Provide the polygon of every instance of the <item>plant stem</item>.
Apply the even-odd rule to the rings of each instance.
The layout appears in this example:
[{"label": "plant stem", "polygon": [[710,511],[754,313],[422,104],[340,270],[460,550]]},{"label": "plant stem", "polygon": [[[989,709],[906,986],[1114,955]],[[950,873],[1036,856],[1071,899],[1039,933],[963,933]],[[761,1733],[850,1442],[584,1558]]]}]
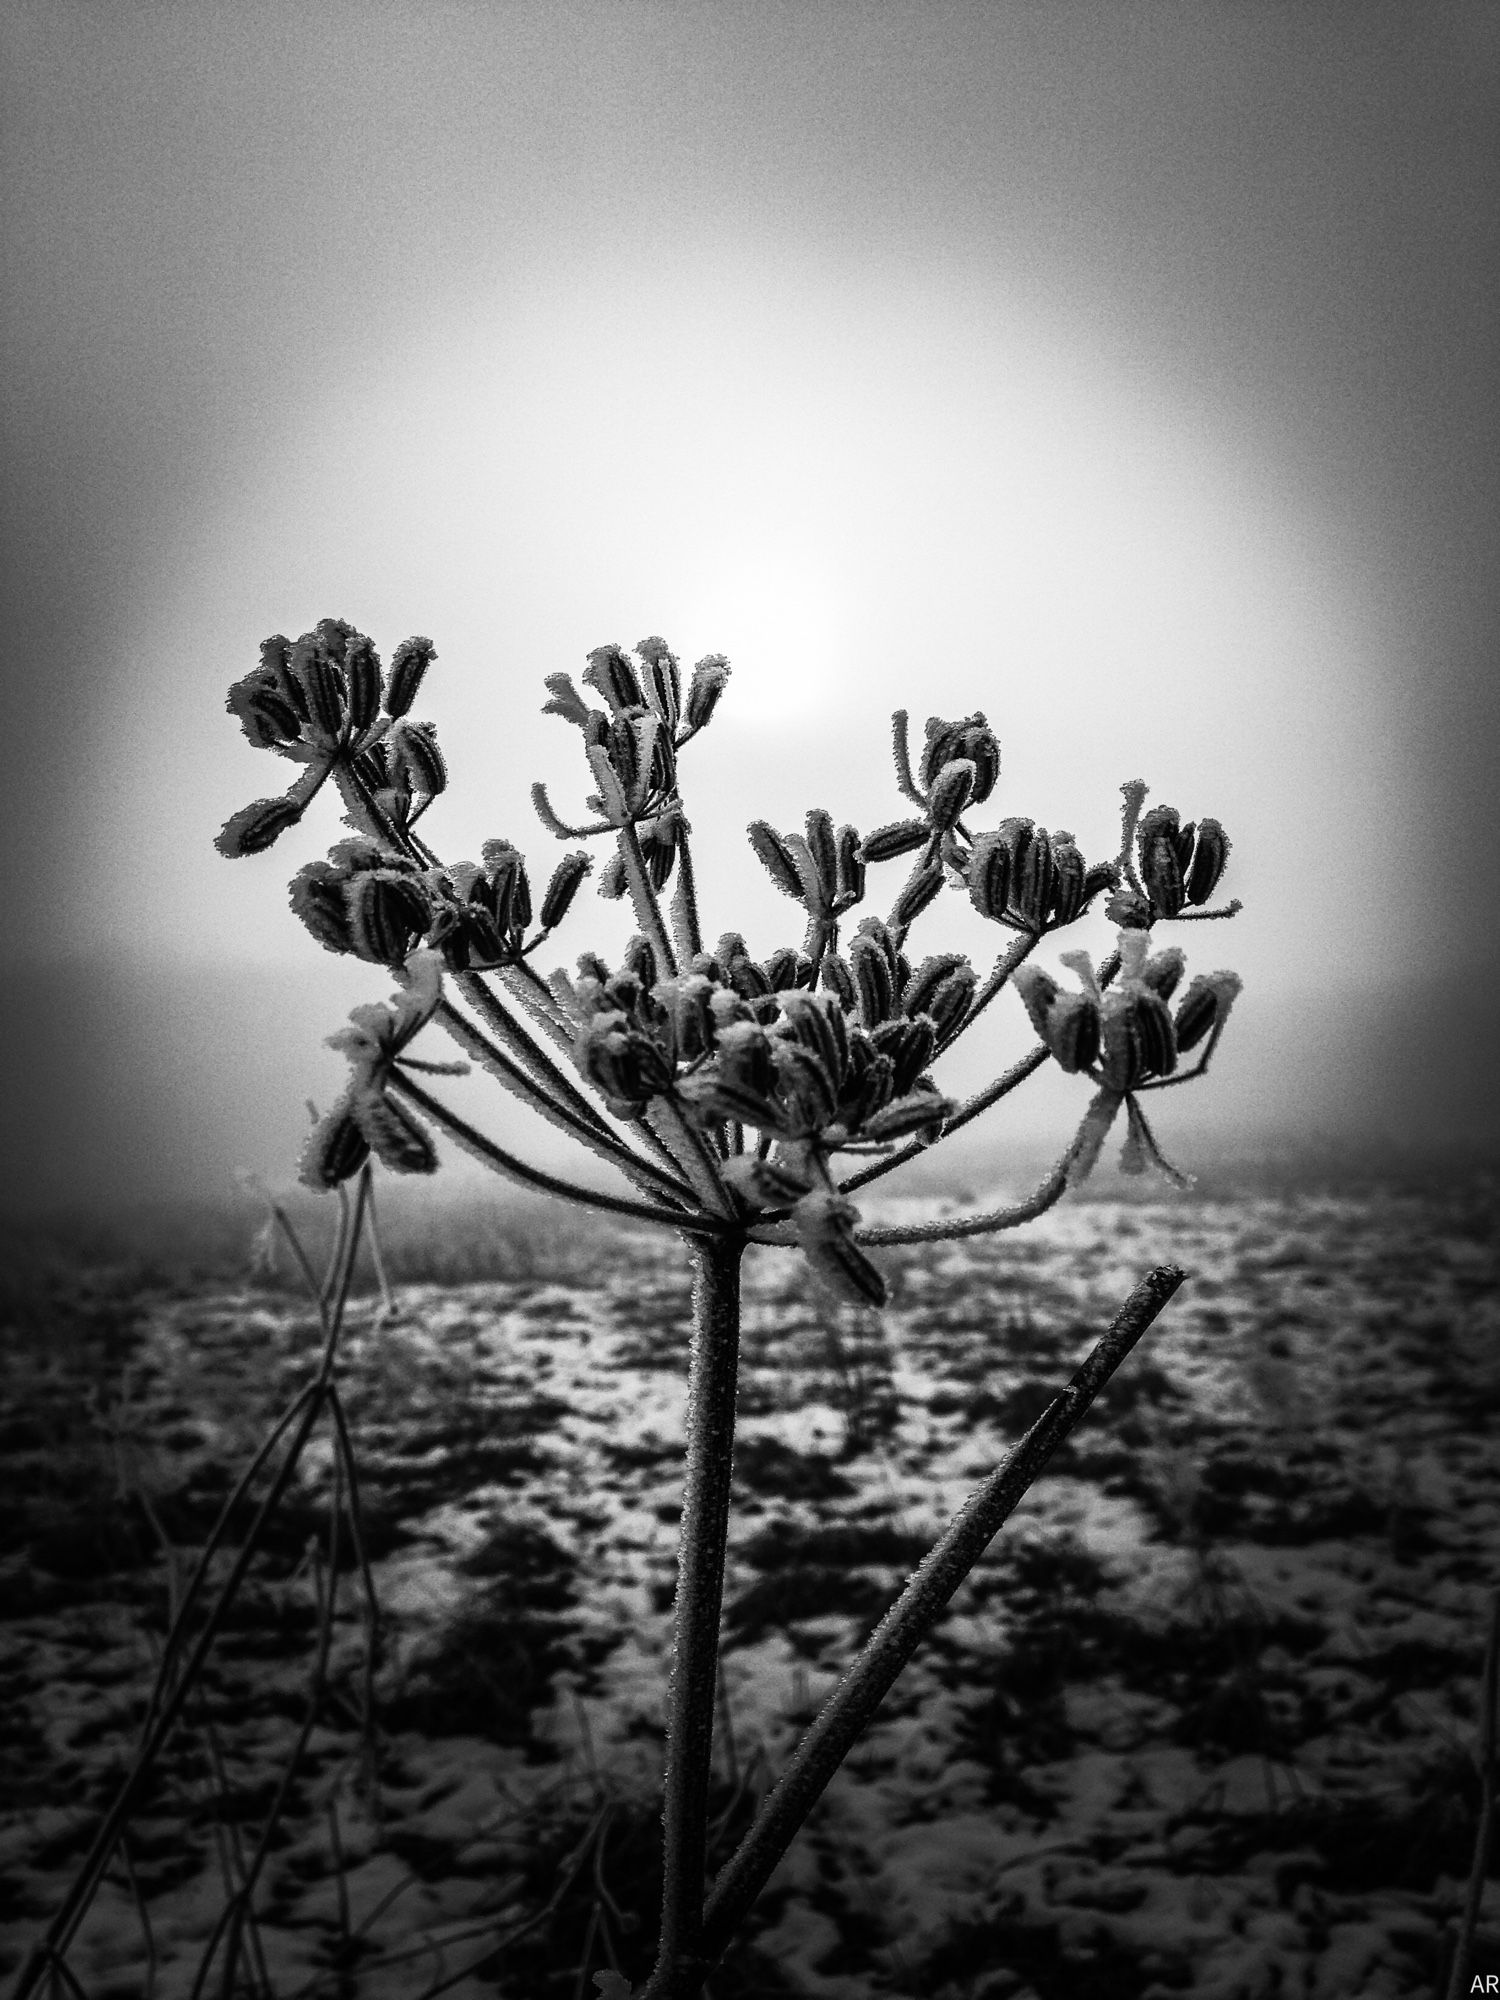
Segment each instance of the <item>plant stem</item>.
[{"label": "plant stem", "polygon": [[1456,1942],[1446,2000],[1452,2000],[1469,1990],[1469,1972],[1482,1904],[1495,1820],[1497,1731],[1500,1727],[1500,1591],[1493,1598],[1480,1690],[1479,1739],[1477,1759],[1480,1784],[1480,1809],[1471,1873]]},{"label": "plant stem", "polygon": [[[726,1948],[809,1813],[922,1640],[933,1630],[948,1602],[1058,1447],[1081,1420],[1093,1400],[1187,1277],[1179,1267],[1161,1265],[1146,1275],[1070,1382],[950,1524],[857,1657],[805,1736],[741,1845],[718,1878],[704,1918],[698,1962],[711,1969]],[[697,1989],[662,1987],[661,1995],[684,1996]],[[647,1987],[648,2000],[657,2000],[657,1987]]]},{"label": "plant stem", "polygon": [[679,1551],[664,1790],[664,1875],[658,1959],[643,2000],[685,2000],[698,1993],[712,1961],[703,1956],[701,1942],[706,1874],[706,1827],[719,1656],[720,1617],[730,1494],[740,1320],[740,1278],[744,1239],[720,1238],[695,1243],[694,1330],[688,1388],[687,1449]]}]

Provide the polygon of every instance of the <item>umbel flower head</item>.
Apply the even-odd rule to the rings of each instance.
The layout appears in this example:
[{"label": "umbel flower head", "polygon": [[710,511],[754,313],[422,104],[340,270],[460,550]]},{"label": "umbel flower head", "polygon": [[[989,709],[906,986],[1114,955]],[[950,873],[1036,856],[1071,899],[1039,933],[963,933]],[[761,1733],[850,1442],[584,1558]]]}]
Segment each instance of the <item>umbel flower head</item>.
[{"label": "umbel flower head", "polygon": [[[525,855],[507,838],[485,842],[478,861],[443,862],[417,825],[449,780],[434,728],[409,713],[435,654],[427,639],[406,640],[385,671],[370,640],[342,620],[325,620],[294,643],[275,635],[227,700],[250,742],[300,767],[287,792],[234,814],[217,843],[229,856],[256,852],[296,822],[329,776],[341,794],[350,835],[293,877],[291,907],[323,948],[392,968],[403,988],[391,1003],[357,1009],[333,1043],[350,1058],[350,1084],[307,1143],[302,1173],[316,1187],[334,1187],[375,1157],[397,1172],[432,1172],[434,1123],[501,1171],[539,1185],[539,1176],[429,1095],[412,1072],[445,1069],[408,1053],[420,1028],[436,1020],[506,1089],[627,1176],[644,1200],[622,1203],[555,1180],[575,1197],[673,1227],[796,1243],[843,1297],[877,1303],[885,1290],[849,1192],[942,1137],[1013,1086],[1005,1079],[965,1107],[942,1092],[932,1067],[1012,979],[1040,1039],[1037,1054],[1096,1087],[1055,1189],[1084,1178],[1121,1107],[1129,1125],[1123,1165],[1165,1165],[1139,1104],[1143,1095],[1202,1073],[1221,1033],[1240,983],[1227,971],[1186,978],[1182,951],[1151,945],[1156,924],[1232,913],[1203,907],[1220,883],[1230,846],[1218,820],[1185,823],[1171,806],[1143,812],[1145,785],[1129,783],[1117,857],[1088,863],[1072,833],[1011,809],[980,823],[1000,787],[1001,746],[984,713],[929,719],[913,766],[904,711],[892,718],[896,784],[911,811],[866,833],[814,805],[797,831],[752,819],[750,848],[802,920],[802,935],[757,958],[736,930],[705,947],[681,776],[682,753],[713,718],[730,676],[723,655],[704,655],[688,677],[663,637],[594,648],[580,677],[548,676],[546,709],[576,729],[588,780],[578,824],[563,820],[540,784],[532,794],[542,824],[561,840],[607,843],[599,866],[582,846],[565,853],[538,896]],[[639,928],[615,970],[584,951],[575,978],[536,971],[532,954],[568,916],[591,871],[604,898],[629,897]],[[910,937],[948,887],[1010,936],[987,978],[958,951],[915,952]],[[1039,940],[1080,921],[1104,891],[1120,936],[1117,955],[1097,970],[1084,952],[1062,953],[1075,985],[1027,960]],[[861,912],[889,862],[905,864],[883,916]]]},{"label": "umbel flower head", "polygon": [[331,1111],[317,1122],[301,1157],[300,1177],[306,1185],[320,1189],[332,1188],[358,1171],[373,1152],[391,1170],[402,1173],[432,1173],[439,1162],[430,1135],[411,1110],[388,1095],[388,1086],[398,1061],[438,1007],[442,990],[441,962],[434,953],[417,953],[406,963],[402,990],[388,1002],[362,1006],[352,1011],[349,1025],[328,1039],[329,1045],[349,1056],[351,1081]]},{"label": "umbel flower head", "polygon": [[299,820],[327,777],[335,775],[354,823],[374,835],[408,826],[414,813],[446,788],[447,774],[432,724],[409,721],[407,714],[436,651],[429,639],[413,637],[398,647],[387,678],[371,641],[343,620],[325,619],[293,643],[277,633],[263,643],[259,667],[230,687],[226,705],[251,743],[305,766],[301,776],[279,797],[257,800],[230,817],[217,838],[218,851],[231,858],[264,850]]}]

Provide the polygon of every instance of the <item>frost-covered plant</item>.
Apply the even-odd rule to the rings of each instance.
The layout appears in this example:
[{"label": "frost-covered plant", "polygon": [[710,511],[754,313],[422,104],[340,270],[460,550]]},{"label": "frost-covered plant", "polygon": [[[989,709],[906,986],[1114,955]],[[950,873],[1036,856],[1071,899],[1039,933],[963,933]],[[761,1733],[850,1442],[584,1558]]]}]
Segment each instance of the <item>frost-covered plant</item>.
[{"label": "frost-covered plant", "polygon": [[[871,1249],[998,1231],[1037,1216],[1085,1178],[1123,1110],[1123,1169],[1179,1176],[1161,1154],[1141,1100],[1204,1074],[1240,986],[1231,971],[1190,978],[1179,947],[1153,948],[1159,924],[1232,915],[1238,904],[1210,908],[1230,847],[1217,819],[1189,822],[1127,783],[1118,853],[1090,865],[1071,834],[1015,815],[980,824],[1000,777],[1000,746],[984,715],[930,720],[913,766],[905,711],[894,716],[895,774],[906,815],[863,834],[815,806],[798,833],[751,821],[750,846],[802,919],[801,936],[758,958],[734,929],[706,944],[680,763],[714,715],[730,674],[725,658],[709,654],[686,677],[663,638],[591,652],[581,691],[566,673],[549,677],[547,710],[578,730],[589,789],[576,824],[533,787],[537,816],[562,843],[600,842],[599,894],[629,901],[638,931],[613,967],[592,950],[545,977],[535,961],[596,865],[585,847],[570,845],[537,901],[524,855],[508,838],[486,841],[478,861],[443,862],[418,828],[449,779],[434,727],[409,715],[436,651],[426,638],[407,639],[384,670],[371,641],[346,623],[327,619],[294,643],[274,636],[227,702],[251,742],[303,767],[286,793],[235,813],[217,839],[227,857],[261,852],[298,821],[331,777],[351,834],[293,878],[291,907],[322,946],[390,968],[401,988],[391,1002],[360,1007],[332,1043],[350,1057],[349,1086],[310,1136],[300,1173],[313,1188],[338,1188],[375,1157],[396,1173],[432,1173],[439,1131],[503,1176],[679,1235],[695,1262],[693,1341],[665,1783],[664,1893],[657,1964],[642,1995],[667,2000],[695,1995],[873,1709],[1047,1458],[1184,1277],[1170,1266],[1149,1273],[1069,1386],[955,1519],[829,1700],[706,1901],[705,1833],[734,1422],[741,1260],[751,1242],[799,1250],[829,1294],[881,1306],[887,1285]],[[1059,1163],[1030,1197],[1009,1208],[900,1226],[866,1226],[852,1195],[970,1124],[1049,1060],[1092,1085],[1092,1096]],[[437,1025],[506,1090],[622,1174],[632,1194],[588,1188],[531,1165],[448,1105],[429,1079],[467,1068],[410,1053],[426,1028]],[[943,1093],[932,1069],[1011,984],[1040,1038],[1030,1053],[962,1103]],[[911,933],[942,905],[945,889],[962,893],[1005,939],[984,977],[959,951],[914,952]],[[1070,983],[1029,961],[1041,940],[1073,927],[1103,899],[1118,941],[1100,966],[1080,949],[1059,954]],[[863,914],[873,869],[906,863],[885,915]]]}]

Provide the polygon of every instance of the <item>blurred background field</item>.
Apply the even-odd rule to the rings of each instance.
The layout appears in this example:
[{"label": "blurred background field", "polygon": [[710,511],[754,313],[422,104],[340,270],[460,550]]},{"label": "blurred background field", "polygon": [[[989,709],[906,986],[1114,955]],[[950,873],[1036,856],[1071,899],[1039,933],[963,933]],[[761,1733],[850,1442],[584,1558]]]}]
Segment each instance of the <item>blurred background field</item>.
[{"label": "blurred background field", "polygon": [[[711,1993],[953,2000],[1428,1995],[1441,1975],[1478,1824],[1479,1669],[1500,1541],[1500,1294],[1492,1168],[1303,1159],[1216,1169],[1186,1198],[1123,1181],[1112,1171],[1025,1232],[887,1257],[894,1303],[881,1318],[822,1305],[785,1253],[756,1253],[749,1268],[715,1811],[724,1852],[831,1679],[951,1511],[1054,1391],[1142,1268],[1176,1256],[1194,1278],[976,1571],[770,1887],[745,1945]],[[651,1920],[655,1798],[686,1360],[687,1271],[668,1249],[552,1207],[380,1189],[393,1311],[364,1271],[341,1362],[383,1626],[366,1708],[366,1632],[346,1537],[331,1598],[321,1567],[332,1454],[315,1450],[279,1507],[192,1709],[68,1958],[88,2000],[186,1993],[305,1707],[320,1601],[333,1605],[330,1669],[259,1892],[241,1989],[265,1996],[588,1995],[593,1970],[639,1967]],[[25,1227],[7,1261],[0,1646],[3,1691],[0,1948],[9,1964],[49,1915],[125,1765],[174,1588],[258,1439],[313,1366],[317,1322],[286,1267],[267,1264],[250,1195],[241,1210]],[[1488,1901],[1479,1943],[1500,1948],[1500,1908]],[[312,1244],[330,1209],[293,1204]]]}]

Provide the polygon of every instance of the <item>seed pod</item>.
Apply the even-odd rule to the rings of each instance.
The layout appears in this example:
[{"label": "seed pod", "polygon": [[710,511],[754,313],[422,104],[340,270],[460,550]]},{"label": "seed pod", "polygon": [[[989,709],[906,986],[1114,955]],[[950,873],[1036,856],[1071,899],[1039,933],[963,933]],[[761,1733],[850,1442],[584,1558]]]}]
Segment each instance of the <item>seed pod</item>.
[{"label": "seed pod", "polygon": [[835,1098],[847,1068],[849,1047],[848,1034],[843,1008],[828,994],[792,991],[781,994],[780,1001],[783,1017],[798,1043],[816,1053]]},{"label": "seed pod", "polygon": [[600,897],[610,900],[618,900],[624,896],[628,887],[623,857],[617,852],[610,855],[600,867],[597,883],[597,892]]},{"label": "seed pod", "polygon": [[756,1100],[764,1106],[773,1098],[776,1082],[776,1070],[771,1039],[764,1028],[753,1022],[736,1022],[719,1029],[716,1040],[717,1069],[722,1080],[738,1092]]},{"label": "seed pod", "polygon": [[331,1190],[350,1178],[361,1169],[370,1156],[370,1146],[351,1113],[347,1093],[332,1110],[317,1122],[305,1145],[299,1162],[298,1179],[303,1185],[319,1191]]},{"label": "seed pod", "polygon": [[1241,981],[1235,973],[1220,971],[1212,974],[1195,976],[1178,1007],[1175,1022],[1177,1048],[1185,1053],[1205,1038],[1213,1027],[1222,1023],[1241,988]]},{"label": "seed pod", "polygon": [[1179,848],[1180,825],[1177,810],[1167,805],[1153,808],[1142,817],[1137,836],[1140,879],[1153,909],[1160,917],[1175,918],[1184,905],[1183,872]]},{"label": "seed pod", "polygon": [[1223,875],[1231,846],[1220,823],[1214,818],[1205,818],[1198,824],[1196,842],[1185,883],[1185,898],[1188,905],[1198,906],[1208,901]]},{"label": "seed pod", "polygon": [[971,761],[976,767],[971,797],[974,804],[983,803],[991,794],[998,779],[1000,764],[999,744],[981,711],[971,716],[955,722],[945,722],[938,718],[929,718],[926,727],[926,740],[919,768],[922,785],[931,789],[945,764],[956,759]]},{"label": "seed pod", "polygon": [[660,891],[670,879],[676,856],[681,817],[676,812],[668,812],[641,823],[638,829],[642,854],[653,888]]},{"label": "seed pod", "polygon": [[914,872],[902,889],[893,907],[891,920],[893,925],[902,929],[908,928],[936,897],[944,886],[945,876],[941,863],[934,860]]},{"label": "seed pod", "polygon": [[675,979],[655,982],[652,996],[664,1008],[669,1025],[673,1054],[678,1062],[691,1062],[711,1051],[715,1041],[715,1027],[710,1001],[715,988],[705,975],[689,973]]},{"label": "seed pod", "polygon": [[681,708],[681,680],[678,660],[658,634],[638,641],[635,651],[645,665],[645,692],[652,706],[661,717],[668,732],[675,732]]},{"label": "seed pod", "polygon": [[385,705],[387,714],[395,719],[405,716],[409,711],[431,664],[438,654],[430,638],[415,636],[402,641],[393,654],[387,679]]},{"label": "seed pod", "polygon": [[718,703],[730,674],[730,663],[724,655],[712,654],[701,659],[695,666],[689,688],[685,712],[688,728],[695,731],[707,725]]},{"label": "seed pod", "polygon": [[644,707],[642,691],[631,663],[620,645],[607,645],[592,650],[588,656],[588,666],[583,675],[584,682],[601,694],[615,715]]},{"label": "seed pod", "polygon": [[771,990],[776,991],[786,990],[796,985],[799,966],[799,954],[791,948],[783,947],[774,952],[762,965]]},{"label": "seed pod", "polygon": [[380,661],[372,642],[364,634],[352,633],[344,651],[343,668],[348,691],[350,725],[356,735],[361,735],[371,727],[380,711],[383,687]]},{"label": "seed pod", "polygon": [[841,913],[859,903],[864,897],[866,884],[865,869],[858,832],[852,825],[846,824],[839,828],[836,844],[837,850],[835,909]]},{"label": "seed pod", "polygon": [[862,1123],[860,1137],[874,1143],[889,1143],[919,1132],[935,1133],[956,1108],[952,1100],[931,1091],[914,1091],[893,1100]]},{"label": "seed pod", "polygon": [[432,922],[433,910],[425,888],[414,876],[380,868],[351,875],[344,889],[350,939],[354,954],[372,962],[389,966],[403,963],[425,936]]},{"label": "seed pod", "polygon": [[968,864],[968,883],[971,902],[980,915],[997,921],[1005,920],[1019,882],[1020,865],[1031,842],[1034,828],[1030,819],[1012,817],[1003,820],[997,828],[980,834],[973,843]]},{"label": "seed pod", "polygon": [[838,953],[830,950],[824,954],[819,970],[821,986],[834,995],[846,1010],[851,1011],[857,1007],[859,998],[858,991],[849,966]]},{"label": "seed pod", "polygon": [[1041,967],[1024,963],[1012,974],[1012,985],[1023,1002],[1033,1026],[1040,1037],[1046,1039],[1048,1016],[1060,990],[1055,979]]},{"label": "seed pod", "polygon": [[289,901],[292,909],[324,949],[341,954],[352,952],[353,946],[344,892],[348,874],[325,860],[317,860],[305,865],[293,878],[289,886]]},{"label": "seed pod", "polygon": [[[619,970],[640,986],[640,992],[649,992],[660,977],[656,956],[649,938],[635,935],[625,947]],[[641,994],[633,994],[634,1001],[639,999]]]},{"label": "seed pod", "polygon": [[951,974],[934,990],[925,1011],[932,1020],[939,1042],[946,1041],[965,1018],[977,982],[973,969],[966,966]]},{"label": "seed pod", "polygon": [[777,1125],[788,1136],[809,1137],[828,1128],[838,1117],[839,1090],[817,1055],[799,1041],[776,1036],[771,1044],[776,1073],[776,1101],[781,1108]]},{"label": "seed pod", "polygon": [[[721,1176],[752,1211],[790,1206],[809,1191],[806,1179],[789,1169],[784,1160],[747,1154],[732,1157],[720,1167]],[[621,1988],[628,2000],[628,1988]],[[601,1995],[608,1991],[601,1986]]]},{"label": "seed pod", "polygon": [[308,727],[312,740],[324,748],[337,745],[345,721],[346,705],[343,677],[335,664],[327,655],[314,632],[301,636],[292,649],[289,661],[289,675],[300,690],[306,707]]},{"label": "seed pod", "polygon": [[290,670],[292,644],[283,634],[274,634],[261,643],[259,667],[254,677],[277,690],[301,720],[306,720],[307,708],[305,695]]},{"label": "seed pod", "polygon": [[1011,904],[1014,914],[1027,928],[1040,931],[1045,925],[1054,900],[1055,873],[1050,836],[1044,828],[1037,828],[1029,840],[1017,850],[1012,872]]},{"label": "seed pod", "polygon": [[1087,872],[1082,854],[1070,837],[1059,835],[1053,839],[1052,852],[1054,878],[1051,902],[1051,922],[1057,926],[1069,924],[1080,914],[1084,903]]},{"label": "seed pod", "polygon": [[1153,919],[1152,907],[1146,898],[1131,889],[1122,887],[1116,889],[1106,903],[1105,913],[1111,923],[1122,930],[1149,930]]},{"label": "seed pod", "polygon": [[501,931],[518,937],[532,921],[532,900],[525,859],[512,844],[504,840],[490,840],[483,845],[482,856],[489,893],[485,899]]},{"label": "seed pod", "polygon": [[875,830],[865,837],[861,845],[862,857],[865,863],[878,863],[912,851],[926,844],[931,832],[924,819],[910,819],[890,823]]},{"label": "seed pod", "polygon": [[429,1174],[437,1171],[438,1159],[431,1137],[415,1115],[376,1089],[355,1092],[352,1103],[354,1118],[378,1159],[392,1172]]},{"label": "seed pod", "polygon": [[1085,873],[1082,900],[1085,905],[1106,888],[1112,888],[1117,884],[1119,877],[1118,865],[1112,861],[1091,865]]},{"label": "seed pod", "polygon": [[857,993],[861,1024],[868,1029],[889,1018],[894,1010],[895,994],[889,955],[879,940],[866,933],[854,936],[849,948],[850,968]]},{"label": "seed pod", "polygon": [[582,880],[592,871],[592,859],[586,852],[578,851],[564,856],[553,872],[542,901],[539,917],[541,928],[549,931],[562,921],[571,905]]},{"label": "seed pod", "polygon": [[880,1273],[855,1243],[853,1231],[859,1216],[853,1205],[821,1189],[800,1199],[793,1210],[793,1224],[814,1271],[839,1295],[853,1304],[878,1307],[886,1303],[886,1285]]},{"label": "seed pod", "polygon": [[231,816],[224,824],[214,843],[218,851],[228,859],[267,850],[282,833],[299,821],[305,809],[305,802],[288,793],[277,798],[254,801]]},{"label": "seed pod", "polygon": [[731,992],[752,1005],[770,997],[773,990],[762,968],[744,952],[724,968]]},{"label": "seed pod", "polygon": [[803,883],[793,855],[784,838],[765,821],[753,821],[747,829],[752,848],[771,876],[776,885],[783,893],[800,902],[803,898]]},{"label": "seed pod", "polygon": [[1185,954],[1180,948],[1171,947],[1154,954],[1145,961],[1140,974],[1141,980],[1165,1001],[1170,1000],[1185,970],[1186,962]]},{"label": "seed pod", "polygon": [[840,1116],[849,1130],[856,1131],[895,1097],[894,1066],[888,1056],[877,1053],[869,1036],[857,1027],[850,1035],[850,1070],[840,1097]]},{"label": "seed pod", "polygon": [[942,765],[933,784],[928,803],[931,825],[946,832],[954,826],[973,796],[977,775],[975,764],[967,758],[955,758]]},{"label": "seed pod", "polygon": [[932,1023],[926,1015],[910,1021],[888,1021],[871,1030],[871,1040],[877,1052],[891,1060],[893,1071],[893,1095],[903,1096],[910,1092],[933,1058],[936,1048],[936,1037]]},{"label": "seed pod", "polygon": [[1123,1093],[1134,1089],[1149,1076],[1170,1074],[1176,1067],[1177,1051],[1172,1022],[1164,1002],[1152,991],[1138,987],[1130,991],[1112,991],[1106,995],[1102,1006],[1101,1037],[1105,1083],[1113,1090]]},{"label": "seed pod", "polygon": [[446,765],[436,741],[435,726],[429,723],[418,723],[403,719],[394,723],[386,740],[393,774],[409,792],[429,798],[437,796],[446,788],[448,777]]},{"label": "seed pod", "polygon": [[832,907],[838,892],[839,880],[837,844],[832,818],[825,809],[815,808],[807,813],[805,822],[807,847],[816,869],[823,905]]},{"label": "seed pod", "polygon": [[[542,714],[555,714],[587,731],[592,717],[600,712],[590,709],[578,692],[569,674],[559,672],[546,677],[544,683],[552,698],[541,709]],[[394,682],[394,663],[391,676]]]},{"label": "seed pod", "polygon": [[1048,1011],[1043,1038],[1060,1069],[1068,1074],[1089,1069],[1097,1059],[1100,1048],[1100,1016],[1098,1004],[1088,993],[1060,993]]},{"label": "seed pod", "polygon": [[235,683],[228,689],[226,709],[236,716],[247,739],[257,748],[275,748],[298,740],[301,732],[301,721],[297,712],[275,684],[256,675]]},{"label": "seed pod", "polygon": [[925,958],[918,970],[902,987],[900,997],[901,1010],[909,1015],[930,1011],[930,1003],[939,986],[955,971],[968,963],[962,953],[942,953]]}]

